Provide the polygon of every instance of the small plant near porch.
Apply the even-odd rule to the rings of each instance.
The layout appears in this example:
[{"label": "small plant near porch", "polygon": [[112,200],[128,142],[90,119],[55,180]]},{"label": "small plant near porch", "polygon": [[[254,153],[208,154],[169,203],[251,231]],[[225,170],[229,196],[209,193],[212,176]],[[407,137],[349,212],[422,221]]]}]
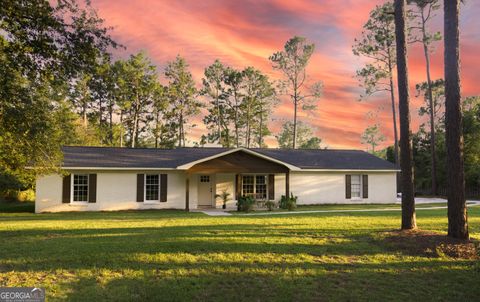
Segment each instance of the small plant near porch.
[{"label": "small plant near porch", "polygon": [[283,209],[286,209],[290,211],[294,210],[296,207],[296,205],[298,197],[293,195],[291,192],[290,197],[288,197],[284,195],[281,196],[279,207]]},{"label": "small plant near porch", "polygon": [[265,203],[266,208],[267,206],[268,211],[273,211],[276,205],[277,204],[273,201],[268,201],[266,202]]},{"label": "small plant near porch", "polygon": [[216,194],[215,197],[216,199],[220,198],[223,204],[222,203],[222,208],[225,209],[226,209],[226,206],[227,202],[231,200],[230,196],[231,194],[226,190],[222,190],[220,194]]},{"label": "small plant near porch", "polygon": [[253,206],[256,202],[254,198],[251,196],[240,196],[237,203],[237,209],[238,211],[249,212],[252,210]]}]

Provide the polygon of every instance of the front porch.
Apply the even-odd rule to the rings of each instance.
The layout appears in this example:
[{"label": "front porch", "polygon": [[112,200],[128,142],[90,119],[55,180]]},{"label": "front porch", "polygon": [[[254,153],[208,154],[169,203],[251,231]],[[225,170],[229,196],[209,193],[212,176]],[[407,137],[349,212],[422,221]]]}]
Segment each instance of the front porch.
[{"label": "front porch", "polygon": [[239,150],[228,154],[196,163],[186,169],[186,177],[185,210],[196,209],[222,208],[223,202],[221,198],[215,198],[225,192],[229,193],[229,200],[226,204],[228,209],[235,209],[237,201],[240,196],[251,196],[260,201],[275,200],[279,200],[282,195],[289,195],[290,189],[290,170],[286,165]]}]

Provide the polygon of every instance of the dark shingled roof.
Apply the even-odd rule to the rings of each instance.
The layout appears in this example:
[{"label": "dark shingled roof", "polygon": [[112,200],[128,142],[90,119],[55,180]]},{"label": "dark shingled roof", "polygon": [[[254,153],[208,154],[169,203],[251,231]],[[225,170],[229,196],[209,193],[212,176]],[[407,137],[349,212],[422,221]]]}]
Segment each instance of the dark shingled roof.
[{"label": "dark shingled roof", "polygon": [[[165,149],[141,148],[93,147],[73,146],[63,146],[64,159],[63,168],[82,167],[117,168],[174,168],[191,162],[222,153],[231,149],[223,148],[187,148]],[[355,150],[335,150],[331,149],[321,150],[262,149],[250,149],[250,150],[303,169],[341,169],[364,170],[396,170],[393,164],[366,152]]]},{"label": "dark shingled roof", "polygon": [[306,150],[280,149],[251,149],[254,151],[289,164],[305,169],[341,169],[364,170],[395,170],[394,164],[363,151],[357,150],[342,150],[328,149],[318,150],[310,149]]}]

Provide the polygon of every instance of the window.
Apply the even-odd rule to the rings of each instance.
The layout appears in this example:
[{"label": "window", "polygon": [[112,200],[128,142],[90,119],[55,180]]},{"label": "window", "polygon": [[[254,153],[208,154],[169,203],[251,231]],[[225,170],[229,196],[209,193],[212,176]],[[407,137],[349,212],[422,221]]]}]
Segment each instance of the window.
[{"label": "window", "polygon": [[361,196],[361,175],[351,175],[351,194],[352,198],[360,198]]},{"label": "window", "polygon": [[159,175],[154,175],[146,174],[145,179],[145,200],[148,201],[159,201],[159,186],[160,184],[159,179]]},{"label": "window", "polygon": [[206,183],[210,182],[210,178],[209,175],[201,175],[200,178],[200,182],[205,183]]},{"label": "window", "polygon": [[242,195],[247,196],[251,196],[257,199],[267,199],[267,175],[243,175],[242,178]]},{"label": "window", "polygon": [[88,182],[89,178],[88,174],[74,174],[73,177],[73,197],[72,201],[75,202],[88,202]]},{"label": "window", "polygon": [[267,176],[265,175],[257,175],[255,179],[255,187],[256,199],[267,199]]},{"label": "window", "polygon": [[249,196],[253,196],[254,194],[254,185],[255,179],[253,175],[244,175],[242,178],[242,195]]}]

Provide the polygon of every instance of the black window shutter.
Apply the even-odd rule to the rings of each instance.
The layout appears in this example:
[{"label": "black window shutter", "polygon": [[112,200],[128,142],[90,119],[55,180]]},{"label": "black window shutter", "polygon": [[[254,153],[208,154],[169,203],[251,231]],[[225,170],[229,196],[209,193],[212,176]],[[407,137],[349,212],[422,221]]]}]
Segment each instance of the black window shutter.
[{"label": "black window shutter", "polygon": [[144,202],[144,174],[137,174],[137,202]]},{"label": "black window shutter", "polygon": [[368,198],[368,175],[362,175],[362,187],[363,185],[362,193],[362,197],[364,198]]},{"label": "black window shutter", "polygon": [[346,180],[345,185],[346,183],[345,191],[346,199],[351,199],[351,175],[346,175]]},{"label": "black window shutter", "polygon": [[268,177],[268,199],[270,200],[274,200],[275,198],[274,188],[275,186],[275,175],[273,174],[269,174]]},{"label": "black window shutter", "polygon": [[88,195],[88,202],[90,203],[94,203],[96,202],[97,192],[97,174],[89,174],[89,178]]},{"label": "black window shutter", "polygon": [[167,184],[167,174],[161,174],[160,177],[160,202],[167,202],[167,189],[168,185]]},{"label": "black window shutter", "polygon": [[235,196],[237,201],[240,198],[241,194],[241,178],[240,180],[241,175],[237,174],[235,180]]},{"label": "black window shutter", "polygon": [[63,177],[62,192],[62,203],[70,203],[71,199],[71,175],[68,175]]}]

